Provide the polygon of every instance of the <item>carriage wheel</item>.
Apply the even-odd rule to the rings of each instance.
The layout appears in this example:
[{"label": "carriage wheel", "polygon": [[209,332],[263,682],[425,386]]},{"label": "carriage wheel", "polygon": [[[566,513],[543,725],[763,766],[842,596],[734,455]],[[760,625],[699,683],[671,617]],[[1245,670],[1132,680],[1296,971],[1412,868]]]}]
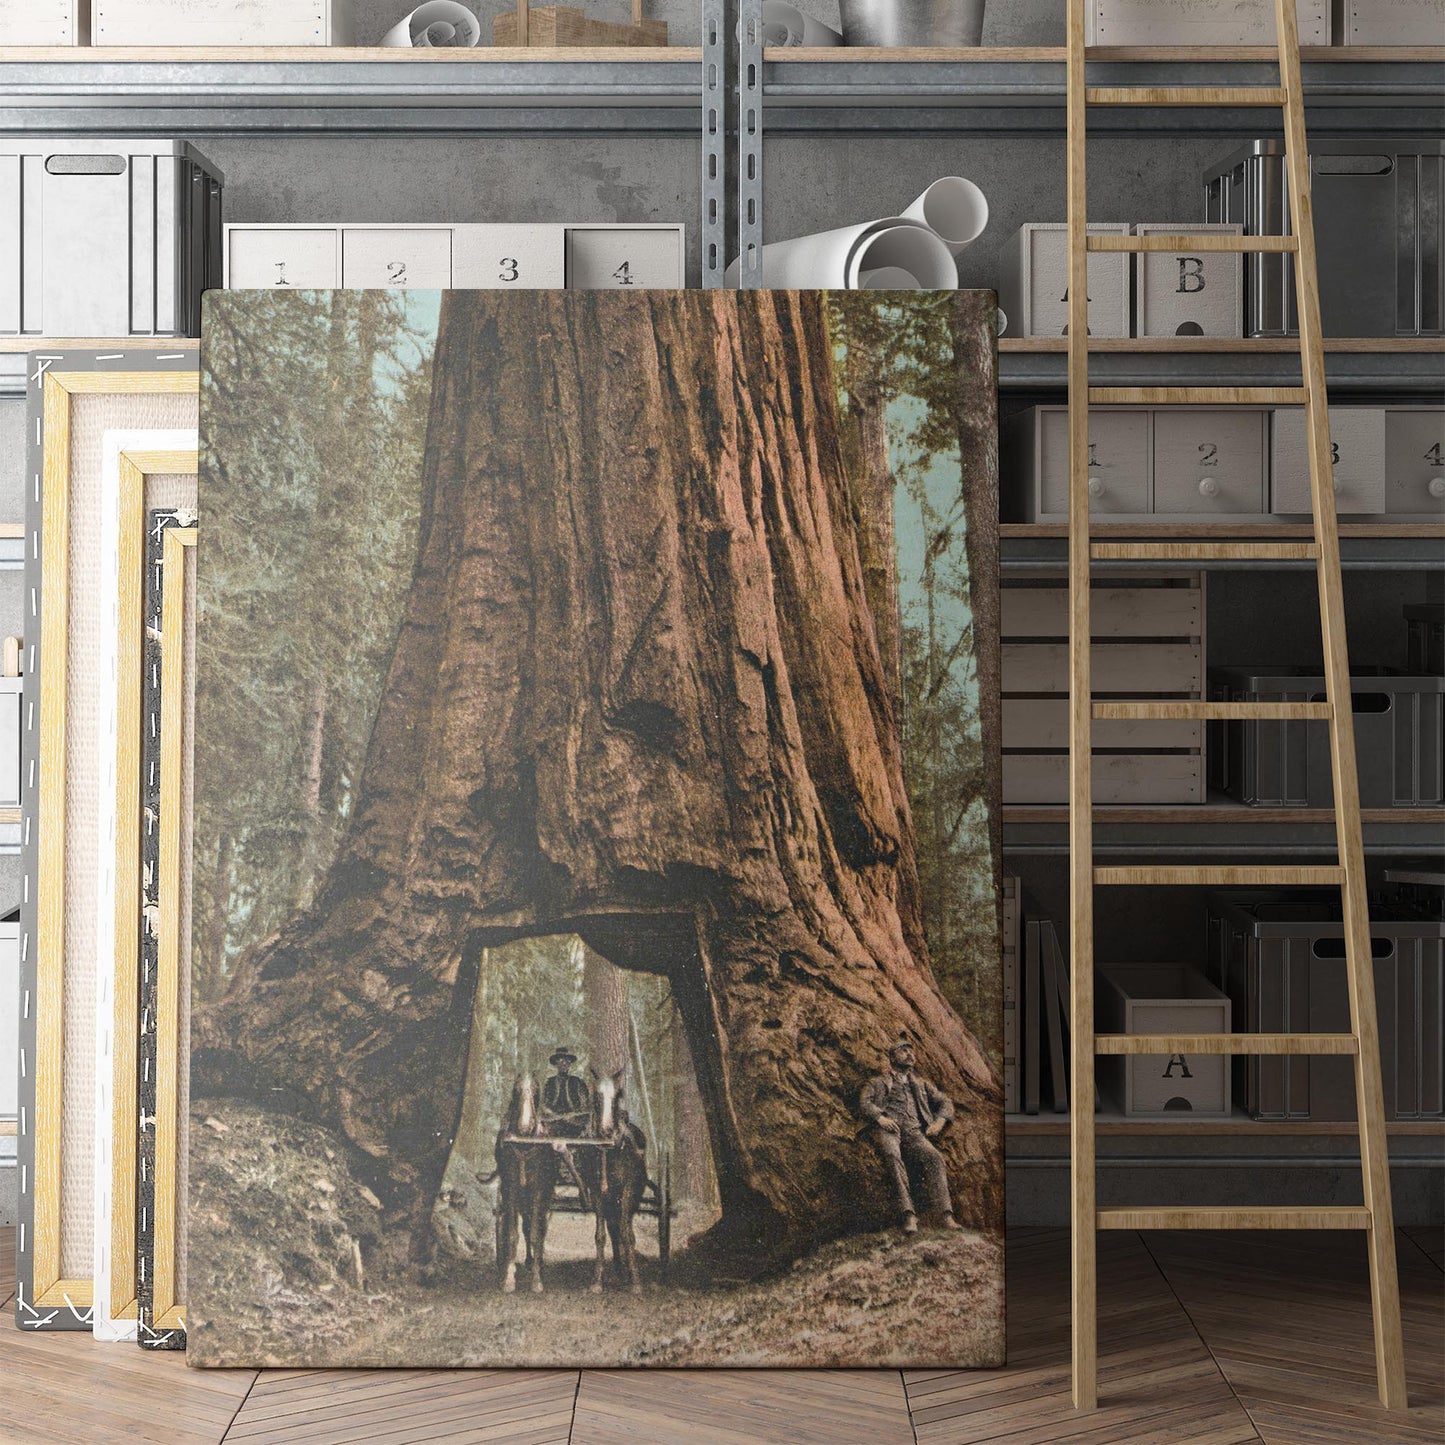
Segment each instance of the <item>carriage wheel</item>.
[{"label": "carriage wheel", "polygon": [[671,1166],[670,1151],[663,1150],[661,1157],[661,1179],[658,1188],[658,1228],[659,1254],[662,1276],[666,1280],[670,1257],[672,1206]]}]

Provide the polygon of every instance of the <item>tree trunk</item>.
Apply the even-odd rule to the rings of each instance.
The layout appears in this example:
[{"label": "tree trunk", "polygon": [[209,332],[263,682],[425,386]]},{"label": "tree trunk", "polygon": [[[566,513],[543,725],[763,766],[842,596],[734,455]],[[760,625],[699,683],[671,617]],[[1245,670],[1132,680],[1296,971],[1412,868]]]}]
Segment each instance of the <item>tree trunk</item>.
[{"label": "tree trunk", "polygon": [[810,293],[525,293],[448,295],[437,341],[417,567],[351,825],[314,904],[264,947],[249,988],[201,1015],[196,1026],[198,1090],[281,1101],[341,1132],[372,1164],[372,1183],[420,1251],[460,1107],[470,1011],[480,949],[521,935],[575,931],[614,964],[668,975],[696,1065],[724,1211],[710,1243],[759,1264],[888,1213],[880,1167],[858,1130],[857,1093],[902,1029],[916,1036],[921,1069],[959,1104],[959,1123],[943,1137],[960,1219],[989,1227],[1002,1223],[1000,1087],[980,1049],[936,987],[923,938],[911,823],[892,704],[870,614],[839,445],[830,335],[820,297]]},{"label": "tree trunk", "polygon": [[589,948],[583,966],[584,1003],[587,1013],[587,1063],[601,1075],[610,1075],[625,1067],[628,1059],[628,993],[626,973]]},{"label": "tree trunk", "polygon": [[710,1204],[715,1201],[715,1189],[707,1147],[707,1122],[681,1014],[674,1005],[670,1007],[673,1063],[675,1154],[673,1184],[679,1199]]}]

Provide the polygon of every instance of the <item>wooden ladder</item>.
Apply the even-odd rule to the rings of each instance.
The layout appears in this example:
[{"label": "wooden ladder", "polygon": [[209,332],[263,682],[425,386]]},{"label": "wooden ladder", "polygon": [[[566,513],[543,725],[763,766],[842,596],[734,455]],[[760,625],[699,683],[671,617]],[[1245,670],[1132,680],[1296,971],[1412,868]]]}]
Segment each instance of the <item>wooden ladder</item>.
[{"label": "wooden ladder", "polygon": [[[1386,1408],[1405,1408],[1406,1390],[1344,613],[1295,0],[1275,0],[1280,86],[1087,88],[1084,0],[1069,0],[1067,55],[1070,724],[1071,1062],[1073,1389],[1075,1407],[1092,1410],[1097,1404],[1096,1232],[1101,1229],[1362,1229],[1367,1233],[1379,1397]],[[1364,1200],[1363,1208],[1096,1208],[1095,1062],[1097,1054],[1174,1054],[1333,1054],[1354,1056]],[[1352,1029],[1349,1034],[1095,1035],[1093,890],[1098,886],[1199,885],[1332,885],[1341,890]],[[1094,867],[1091,775],[1091,722],[1104,719],[1324,719],[1330,727],[1338,863],[1330,866]],[[1110,559],[1308,559],[1316,562],[1327,702],[1093,702],[1091,694],[1090,563]],[[1307,423],[1314,542],[1092,542],[1088,464],[1088,407],[1100,404],[1302,405]],[[1089,387],[1086,258],[1090,252],[1185,250],[1293,253],[1303,386],[1295,387]],[[1086,227],[1085,117],[1089,105],[1279,106],[1283,110],[1291,236],[1088,235]]]}]

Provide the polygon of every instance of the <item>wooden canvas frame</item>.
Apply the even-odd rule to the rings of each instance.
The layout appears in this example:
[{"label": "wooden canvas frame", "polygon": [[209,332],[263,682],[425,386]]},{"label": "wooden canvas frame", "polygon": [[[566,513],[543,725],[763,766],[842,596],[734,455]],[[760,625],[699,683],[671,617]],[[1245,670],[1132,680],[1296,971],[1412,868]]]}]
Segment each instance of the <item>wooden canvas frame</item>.
[{"label": "wooden canvas frame", "polygon": [[146,608],[147,481],[151,478],[197,475],[196,431],[137,430],[107,433],[102,524],[102,584],[113,613],[102,631],[102,672],[115,676],[110,712],[103,715],[99,740],[102,869],[97,892],[97,1081],[94,1334],[107,1340],[134,1340],[138,1317],[137,1270],[137,1041],[139,1029],[140,954],[137,921],[141,916],[141,801],[142,681]]},{"label": "wooden canvas frame", "polygon": [[179,1155],[182,872],[180,813],[184,802],[184,759],[191,740],[186,727],[185,635],[187,623],[186,559],[196,545],[197,529],[176,513],[152,511],[148,530],[148,574],[143,767],[145,805],[158,821],[146,830],[143,858],[150,872],[143,910],[131,920],[139,944],[142,1018],[139,1081],[138,1341],[144,1349],[185,1349],[185,1308],[178,1276]]},{"label": "wooden canvas frame", "polygon": [[40,352],[32,354],[27,381],[30,405],[25,574],[26,675],[38,684],[26,697],[22,731],[22,843],[24,871],[21,937],[21,1087],[17,1153],[20,1172],[20,1218],[17,1239],[16,1321],[23,1330],[91,1328],[94,1278],[62,1269],[62,1136],[64,1105],[66,949],[67,758],[72,447],[76,399],[87,396],[146,397],[199,393],[198,352],[183,346],[172,351]]}]

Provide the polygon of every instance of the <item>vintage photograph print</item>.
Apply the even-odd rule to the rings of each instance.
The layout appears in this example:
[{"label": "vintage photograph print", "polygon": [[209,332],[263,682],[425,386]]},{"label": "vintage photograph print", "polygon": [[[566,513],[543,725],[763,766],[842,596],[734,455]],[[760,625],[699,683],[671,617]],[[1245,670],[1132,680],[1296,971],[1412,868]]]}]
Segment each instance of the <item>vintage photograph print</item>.
[{"label": "vintage photograph print", "polygon": [[190,1360],[201,1366],[996,1366],[1004,1355],[999,869],[995,300],[991,292],[333,292],[208,294],[202,372],[187,1283]]}]

